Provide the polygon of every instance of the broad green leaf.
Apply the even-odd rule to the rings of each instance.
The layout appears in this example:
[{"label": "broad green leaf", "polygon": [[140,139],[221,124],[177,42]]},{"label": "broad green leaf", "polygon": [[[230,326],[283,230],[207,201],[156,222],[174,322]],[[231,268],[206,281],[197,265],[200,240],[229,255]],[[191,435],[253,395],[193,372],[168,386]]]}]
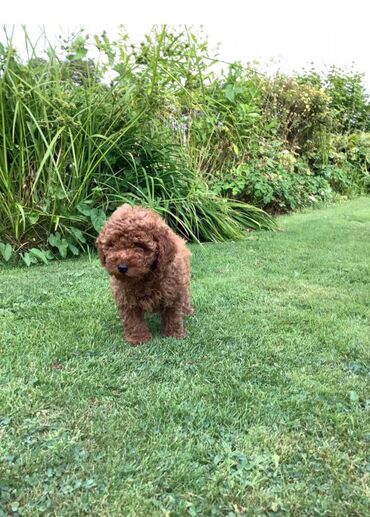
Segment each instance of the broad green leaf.
[{"label": "broad green leaf", "polygon": [[106,221],[106,216],[105,212],[101,209],[93,209],[90,214],[91,221],[95,230],[99,232]]},{"label": "broad green leaf", "polygon": [[80,203],[80,204],[76,206],[77,210],[82,214],[86,216],[90,216],[92,210],[93,210],[86,202],[84,203]]},{"label": "broad green leaf", "polygon": [[57,246],[58,248],[58,250],[62,258],[64,258],[67,256],[68,246],[68,242],[64,239],[62,239],[61,243]]},{"label": "broad green leaf", "polygon": [[81,230],[75,227],[71,226],[69,229],[72,234],[76,239],[78,241],[84,244],[85,242],[86,244],[86,240]]},{"label": "broad green leaf", "polygon": [[13,251],[11,245],[8,243],[0,243],[0,252],[4,260],[4,261],[8,262],[10,259],[12,255]]},{"label": "broad green leaf", "polygon": [[29,253],[46,264],[48,263],[48,260],[45,252],[37,248],[34,248],[30,249]]},{"label": "broad green leaf", "polygon": [[226,98],[232,102],[236,101],[235,100],[235,93],[233,85],[229,84],[228,84],[225,89],[225,94]]},{"label": "broad green leaf", "polygon": [[61,236],[59,232],[54,233],[56,234],[50,234],[48,238],[48,241],[50,245],[54,247],[58,247],[60,245],[61,241]]},{"label": "broad green leaf", "polygon": [[26,252],[27,253],[21,254],[21,256],[23,261],[26,265],[28,267],[30,266],[32,262],[30,254]]},{"label": "broad green leaf", "polygon": [[77,256],[79,255],[79,251],[77,247],[73,244],[69,242],[68,244],[68,248],[70,249],[73,254],[73,255]]}]

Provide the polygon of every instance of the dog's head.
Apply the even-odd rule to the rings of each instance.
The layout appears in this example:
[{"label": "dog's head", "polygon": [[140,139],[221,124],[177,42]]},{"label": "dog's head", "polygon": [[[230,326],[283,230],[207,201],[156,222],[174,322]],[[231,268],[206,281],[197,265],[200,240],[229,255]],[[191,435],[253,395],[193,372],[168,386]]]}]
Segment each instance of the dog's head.
[{"label": "dog's head", "polygon": [[116,210],[108,220],[97,238],[96,244],[101,262],[108,273],[121,279],[128,278],[141,278],[165,266],[172,261],[176,251],[176,246],[172,232],[160,217],[150,210],[140,207],[133,208],[126,204]]}]

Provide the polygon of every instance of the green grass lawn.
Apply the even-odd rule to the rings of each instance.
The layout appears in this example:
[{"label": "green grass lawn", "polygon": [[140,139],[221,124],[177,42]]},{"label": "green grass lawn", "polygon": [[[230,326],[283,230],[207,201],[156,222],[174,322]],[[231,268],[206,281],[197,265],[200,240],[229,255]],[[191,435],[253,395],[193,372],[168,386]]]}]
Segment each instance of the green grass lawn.
[{"label": "green grass lawn", "polygon": [[370,200],[362,198],[337,206],[279,218],[281,232],[254,233],[244,242],[192,246],[194,317],[187,320],[188,337],[180,341],[158,338],[159,322],[155,316],[150,320],[157,336],[151,343],[134,349],[123,342],[120,323],[108,286],[108,279],[95,257],[30,268],[0,268],[0,514],[132,516],[173,515],[366,515],[369,510],[369,427],[370,255]]}]

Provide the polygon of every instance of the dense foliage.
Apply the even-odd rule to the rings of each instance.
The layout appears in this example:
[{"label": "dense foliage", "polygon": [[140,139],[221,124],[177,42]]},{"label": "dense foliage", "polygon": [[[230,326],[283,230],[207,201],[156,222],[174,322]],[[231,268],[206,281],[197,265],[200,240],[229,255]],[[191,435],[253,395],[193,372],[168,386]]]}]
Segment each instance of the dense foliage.
[{"label": "dense foliage", "polygon": [[76,255],[89,248],[107,215],[122,202],[145,204],[160,212],[175,230],[192,240],[240,239],[247,228],[272,228],[274,223],[262,209],[284,211],[332,198],[335,193],[347,195],[365,191],[369,186],[370,141],[369,136],[369,100],[359,74],[332,68],[325,78],[312,70],[295,77],[278,76],[270,78],[253,68],[234,63],[221,73],[214,73],[216,60],[210,59],[207,41],[184,29],[171,30],[161,27],[152,31],[138,47],[131,44],[124,30],[117,41],[110,41],[105,34],[92,38],[81,33],[55,47],[50,46],[45,54],[39,54],[25,32],[29,56],[27,60],[22,60],[9,39],[0,48],[0,256],[9,261],[13,255],[20,256],[27,265],[59,256]]}]

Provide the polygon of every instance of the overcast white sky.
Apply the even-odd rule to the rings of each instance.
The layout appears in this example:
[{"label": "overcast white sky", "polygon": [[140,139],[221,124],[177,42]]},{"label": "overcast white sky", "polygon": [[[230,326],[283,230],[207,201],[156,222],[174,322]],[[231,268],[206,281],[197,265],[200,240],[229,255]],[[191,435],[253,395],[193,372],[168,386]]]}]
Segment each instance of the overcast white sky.
[{"label": "overcast white sky", "polygon": [[219,58],[228,61],[240,60],[244,62],[256,59],[264,63],[274,60],[274,67],[287,72],[301,69],[313,61],[318,68],[328,65],[350,66],[353,62],[356,69],[365,73],[367,86],[370,92],[370,0],[308,0],[246,0],[239,2],[235,0],[186,0],[182,2],[158,0],[149,1],[131,0],[106,0],[98,2],[83,0],[46,1],[42,0],[19,0],[10,5],[8,1],[1,9],[2,23],[8,25],[24,23],[31,28],[32,33],[37,34],[41,25],[45,25],[49,35],[60,33],[60,26],[65,31],[76,29],[81,23],[90,31],[97,33],[105,29],[110,33],[114,34],[118,25],[122,24],[127,27],[131,36],[137,41],[155,23],[203,25],[212,45],[220,44]]}]

